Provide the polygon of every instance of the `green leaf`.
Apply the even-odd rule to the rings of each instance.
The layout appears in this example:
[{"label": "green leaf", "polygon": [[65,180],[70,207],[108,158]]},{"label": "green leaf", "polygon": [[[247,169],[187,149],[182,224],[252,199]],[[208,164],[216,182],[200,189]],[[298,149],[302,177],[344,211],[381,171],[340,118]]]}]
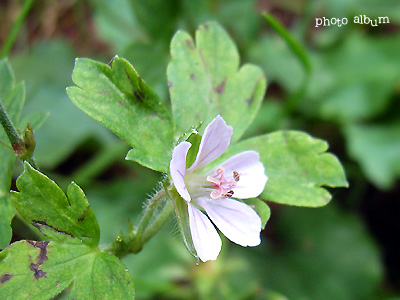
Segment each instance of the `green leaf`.
[{"label": "green leaf", "polygon": [[9,244],[12,236],[12,229],[10,225],[13,217],[14,217],[15,213],[15,209],[10,200],[10,197],[7,195],[0,197],[0,249],[6,248]]},{"label": "green leaf", "polygon": [[73,181],[68,188],[67,197],[56,183],[41,173],[34,169],[26,162],[24,171],[17,180],[17,187],[20,192],[11,192],[11,199],[18,213],[28,222],[34,226],[43,234],[51,240],[58,241],[64,243],[79,244],[83,243],[90,246],[97,246],[99,241],[99,227],[95,216],[82,190]]},{"label": "green leaf", "polygon": [[112,67],[89,59],[76,59],[75,67],[73,73],[73,81],[79,87],[69,87],[67,91],[70,98],[76,105],[94,119],[100,122],[127,142],[130,146],[135,147],[128,154],[127,159],[134,160],[145,166],[158,171],[167,172],[173,140],[172,133],[172,122],[165,108],[157,96],[138,75],[133,67],[125,60],[117,56],[113,58]]},{"label": "green leaf", "polygon": [[269,206],[263,201],[257,198],[253,198],[249,199],[245,199],[241,200],[243,202],[252,207],[260,217],[262,222],[262,229],[265,229],[266,224],[270,218],[270,214],[271,214]]},{"label": "green leaf", "polygon": [[348,150],[351,156],[359,162],[366,176],[376,185],[381,188],[386,189],[390,188],[400,176],[400,122],[395,122],[390,124],[356,125],[352,125],[345,128],[345,133],[348,143]]},{"label": "green leaf", "polygon": [[186,131],[192,126],[201,122],[207,124],[219,113],[228,124],[234,127],[233,140],[238,140],[251,123],[260,106],[266,87],[266,80],[260,68],[253,65],[247,64],[239,69],[239,53],[234,43],[222,27],[216,23],[212,22],[200,26],[196,33],[196,45],[188,33],[179,30],[175,35],[171,44],[171,51],[172,59],[167,69],[173,113],[178,136]]},{"label": "green leaf", "polygon": [[131,276],[124,265],[114,256],[91,249],[90,247],[83,245],[60,244],[56,242],[19,241],[11,245],[0,254],[0,299],[17,299],[46,300],[53,297],[71,285],[69,299],[108,299],[112,300],[119,299],[134,299],[133,282]]},{"label": "green leaf", "polygon": [[263,163],[265,168],[265,172],[268,177],[268,181],[261,196],[267,200],[289,205],[314,207],[326,205],[331,200],[331,196],[329,192],[320,186],[337,187],[346,187],[348,186],[342,166],[338,160],[334,155],[325,152],[328,147],[326,142],[312,137],[303,132],[289,131],[279,131],[273,133],[248,139],[230,147],[220,160],[225,159],[235,154],[245,150],[256,150],[260,155],[260,159]]}]

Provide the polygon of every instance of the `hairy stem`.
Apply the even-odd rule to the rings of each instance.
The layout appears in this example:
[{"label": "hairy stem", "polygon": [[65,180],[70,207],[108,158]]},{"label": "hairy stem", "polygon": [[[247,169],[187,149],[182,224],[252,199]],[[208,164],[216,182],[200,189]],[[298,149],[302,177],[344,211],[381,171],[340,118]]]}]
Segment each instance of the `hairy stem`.
[{"label": "hairy stem", "polygon": [[138,225],[137,229],[133,228],[126,234],[119,235],[112,244],[106,247],[105,251],[113,254],[121,258],[122,257],[130,253],[136,254],[141,251],[145,243],[153,237],[161,228],[169,218],[173,211],[173,206],[172,201],[168,198],[164,189],[160,189],[150,200]]},{"label": "hairy stem", "polygon": [[0,98],[0,122],[5,131],[13,149],[17,157],[21,159],[23,156],[23,160],[26,160],[30,165],[36,169],[38,169],[32,157],[25,157],[24,155],[26,152],[26,148],[25,144],[14,125],[6,112],[1,100]]},{"label": "hairy stem", "polygon": [[24,147],[23,142],[12,122],[9,117],[2,103],[2,101],[0,98],[0,122],[3,127],[14,150],[17,154],[17,151],[22,151]]},{"label": "hairy stem", "polygon": [[156,193],[150,201],[140,222],[137,230],[136,237],[138,240],[142,241],[143,236],[153,216],[155,208],[156,208],[159,201],[160,200],[166,196],[165,190],[163,189]]}]

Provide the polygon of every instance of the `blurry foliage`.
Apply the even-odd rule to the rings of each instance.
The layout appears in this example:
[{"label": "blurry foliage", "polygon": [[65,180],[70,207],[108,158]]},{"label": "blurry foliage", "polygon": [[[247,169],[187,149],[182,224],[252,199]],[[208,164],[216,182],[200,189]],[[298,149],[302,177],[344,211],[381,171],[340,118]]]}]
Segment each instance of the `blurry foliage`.
[{"label": "blurry foliage", "polygon": [[[108,131],[77,108],[69,99],[65,91],[65,87],[72,84],[71,75],[75,57],[73,50],[65,41],[57,40],[39,42],[28,54],[23,53],[15,56],[11,59],[17,78],[22,78],[26,79],[27,99],[23,113],[45,112],[50,114],[45,124],[34,136],[38,139],[35,157],[41,166],[54,168],[64,160],[88,137],[95,137],[100,144],[113,143],[114,138]],[[42,65],[45,60],[45,67]]]},{"label": "blurry foliage", "polygon": [[[272,250],[263,261],[260,256],[254,257],[254,261],[261,272],[265,267],[266,275],[263,279],[265,284],[270,286],[279,291],[284,292],[291,299],[371,299],[382,277],[382,270],[378,256],[378,250],[372,239],[368,236],[359,218],[342,211],[332,204],[332,206],[316,210],[293,208],[284,208],[280,213],[276,226],[277,233],[282,239]],[[257,259],[264,262],[264,266],[258,266]]]},{"label": "blurry foliage", "polygon": [[[71,76],[74,58],[80,55],[100,58],[106,63],[115,54],[128,59],[144,79],[158,94],[164,102],[168,104],[166,70],[169,59],[169,44],[173,33],[179,28],[191,32],[204,21],[216,20],[227,29],[237,43],[243,61],[261,66],[270,84],[260,110],[246,136],[282,129],[306,130],[314,136],[327,139],[330,145],[347,167],[351,192],[335,193],[333,201],[342,203],[347,210],[354,203],[361,206],[363,199],[358,198],[369,183],[385,191],[395,190],[400,178],[400,79],[400,6],[397,0],[380,1],[376,0],[246,1],[210,0],[150,1],[120,0],[62,1],[48,0],[35,5],[9,59],[18,81],[26,80],[26,102],[21,119],[35,112],[49,113],[47,120],[35,134],[37,141],[35,157],[42,168],[67,181],[80,174],[88,198],[98,219],[102,234],[101,243],[111,242],[121,229],[125,230],[129,219],[134,220],[143,200],[159,179],[159,175],[123,159],[127,149],[121,146],[116,137],[73,105],[66,95],[65,88],[72,85]],[[283,208],[270,207],[277,212],[267,226],[262,245],[253,249],[243,249],[226,242],[219,260],[197,266],[184,247],[174,221],[145,246],[145,251],[123,259],[134,277],[138,299],[374,299],[385,299],[396,295],[395,291],[382,285],[384,279],[400,283],[400,278],[388,278],[384,274],[379,252],[380,246],[369,235],[357,210],[347,211],[332,204],[323,209]],[[273,32],[260,15],[264,8],[281,20],[295,39],[304,46],[311,63],[310,76],[282,37]],[[0,41],[4,41],[10,19],[22,1],[7,1],[0,5]],[[348,17],[349,25],[340,27],[314,28],[314,17]],[[365,14],[370,17],[389,16],[390,24],[376,26],[352,24],[353,15]],[[391,228],[383,228],[381,233],[395,240],[399,233],[390,233]],[[14,239],[23,232],[14,232]]]}]

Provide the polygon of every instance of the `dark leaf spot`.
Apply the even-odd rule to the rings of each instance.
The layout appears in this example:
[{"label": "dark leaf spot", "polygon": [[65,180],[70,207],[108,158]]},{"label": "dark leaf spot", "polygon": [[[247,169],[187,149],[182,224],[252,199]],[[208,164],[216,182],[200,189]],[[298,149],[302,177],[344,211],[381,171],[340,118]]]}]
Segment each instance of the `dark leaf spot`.
[{"label": "dark leaf spot", "polygon": [[[74,237],[73,235],[68,233],[64,231],[62,231],[50,225],[49,225],[44,221],[32,221],[32,225],[38,229],[38,230],[42,232],[43,228],[48,228],[58,233],[63,234],[70,237]],[[27,242],[30,243],[30,241]],[[33,245],[32,242],[31,244]]]},{"label": "dark leaf spot", "polygon": [[252,105],[251,104],[253,100],[253,97],[249,98],[245,100],[248,105]]},{"label": "dark leaf spot", "polygon": [[123,101],[119,101],[119,103],[121,106],[125,106],[125,103]]},{"label": "dark leaf spot", "polygon": [[77,219],[79,223],[80,222],[81,222],[85,219],[86,215],[90,208],[89,204],[83,212],[81,216]]},{"label": "dark leaf spot", "polygon": [[45,271],[39,269],[36,264],[32,263],[31,263],[29,267],[30,269],[34,274],[35,279],[38,280],[41,278],[46,277],[47,279],[46,272],[43,272]]},{"label": "dark leaf spot", "polygon": [[217,86],[216,85],[215,91],[216,93],[221,94],[224,92],[226,83],[226,79],[224,80]]},{"label": "dark leaf spot", "polygon": [[207,31],[209,28],[209,27],[208,23],[206,23],[205,22],[204,27]]},{"label": "dark leaf spot", "polygon": [[2,284],[11,279],[13,276],[12,274],[4,274],[4,275],[0,277],[0,283]]},{"label": "dark leaf spot", "polygon": [[173,87],[173,83],[170,81],[168,81],[168,88],[172,88]]},{"label": "dark leaf spot", "polygon": [[193,73],[190,75],[190,79],[193,80],[195,79],[195,75]]},{"label": "dark leaf spot", "polygon": [[35,263],[31,263],[29,267],[29,268],[33,273],[36,280],[38,280],[41,278],[45,277],[47,278],[46,274],[47,273],[40,269],[40,267],[47,259],[48,261],[47,252],[47,247],[49,243],[48,241],[41,241],[37,242],[33,241],[26,241],[30,244],[36,248],[40,248],[40,252],[37,258],[37,262]]}]

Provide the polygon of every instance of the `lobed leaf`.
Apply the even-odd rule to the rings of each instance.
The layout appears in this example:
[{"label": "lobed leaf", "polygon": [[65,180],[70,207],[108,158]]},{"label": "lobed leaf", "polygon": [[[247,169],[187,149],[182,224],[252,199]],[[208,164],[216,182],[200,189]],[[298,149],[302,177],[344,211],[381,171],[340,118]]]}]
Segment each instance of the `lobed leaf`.
[{"label": "lobed leaf", "polygon": [[342,166],[336,157],[332,154],[324,152],[329,148],[326,142],[312,137],[305,133],[293,131],[279,131],[273,133],[252,138],[238,143],[230,147],[221,159],[223,159],[245,150],[256,150],[260,155],[260,160],[263,162],[268,180],[261,197],[270,201],[290,205],[316,207],[325,205],[331,200],[331,196],[329,192],[320,186],[337,187],[346,187],[348,186]]},{"label": "lobed leaf", "polygon": [[113,60],[111,66],[88,59],[76,59],[75,66],[72,77],[77,87],[69,87],[67,91],[70,98],[77,106],[93,118],[103,124],[134,148],[128,154],[127,159],[134,160],[145,166],[158,171],[167,172],[173,140],[172,133],[172,122],[168,113],[158,97],[139,76],[131,65],[125,60],[116,56]]},{"label": "lobed leaf", "polygon": [[96,218],[83,192],[73,181],[68,188],[67,195],[58,187],[56,183],[38,171],[34,169],[26,162],[24,172],[17,178],[17,187],[20,192],[12,191],[11,196],[12,201],[18,213],[28,222],[34,226],[47,237],[52,240],[64,243],[79,244],[83,243],[90,246],[97,246],[99,241],[100,232]]},{"label": "lobed leaf", "polygon": [[85,245],[60,244],[56,242],[43,241],[39,242],[31,241],[20,241],[14,243],[0,253],[0,299],[14,299],[47,300],[57,295],[69,286],[71,287],[68,299],[94,299],[99,300],[134,299],[133,281],[130,274],[124,265],[114,256],[94,250]]},{"label": "lobed leaf", "polygon": [[196,33],[196,44],[188,33],[181,31],[176,33],[171,43],[171,54],[172,58],[167,70],[172,106],[173,115],[176,127],[177,135],[184,133],[193,125],[202,122],[207,125],[218,113],[234,128],[233,140],[238,140],[251,123],[260,106],[266,87],[266,80],[260,68],[249,64],[242,66],[239,70],[239,53],[234,43],[222,27],[216,23],[210,22],[199,27]]}]

